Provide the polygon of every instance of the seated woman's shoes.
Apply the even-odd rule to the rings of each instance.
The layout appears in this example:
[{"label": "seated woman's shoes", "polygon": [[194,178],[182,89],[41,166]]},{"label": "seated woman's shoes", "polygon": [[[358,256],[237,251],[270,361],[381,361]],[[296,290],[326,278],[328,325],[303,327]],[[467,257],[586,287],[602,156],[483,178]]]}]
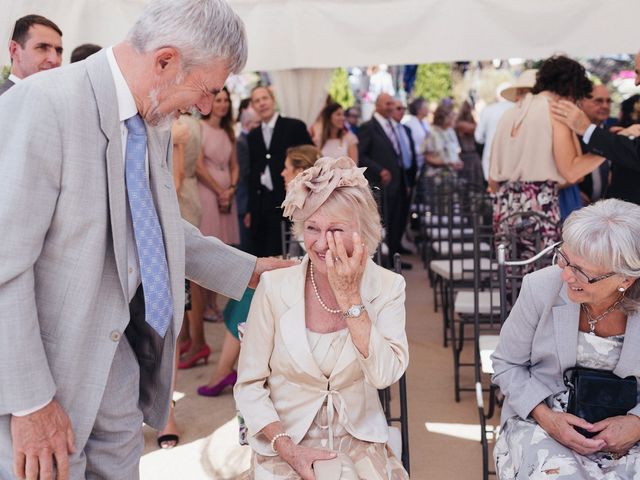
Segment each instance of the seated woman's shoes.
[{"label": "seated woman's shoes", "polygon": [[166,434],[158,436],[157,440],[158,446],[162,449],[170,449],[178,445],[179,441],[179,436],[176,434]]},{"label": "seated woman's shoes", "polygon": [[208,359],[211,353],[210,347],[206,344],[204,344],[199,351],[195,352],[193,355],[185,357],[184,359],[180,359],[178,366],[179,369],[186,369],[190,368],[194,366],[202,359],[206,365],[208,363]]},{"label": "seated woman's shoes", "polygon": [[234,370],[230,373],[218,383],[214,386],[210,387],[206,385],[201,386],[197,389],[197,393],[202,396],[213,397],[219,396],[227,386],[231,386],[235,385],[237,378],[237,372]]}]

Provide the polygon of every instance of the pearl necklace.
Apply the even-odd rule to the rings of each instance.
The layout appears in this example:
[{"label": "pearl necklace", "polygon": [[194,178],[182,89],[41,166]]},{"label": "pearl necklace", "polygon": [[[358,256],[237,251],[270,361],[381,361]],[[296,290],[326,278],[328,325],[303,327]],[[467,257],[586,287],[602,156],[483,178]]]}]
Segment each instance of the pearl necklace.
[{"label": "pearl necklace", "polygon": [[315,281],[313,263],[309,262],[310,280],[316,297],[318,301],[324,310],[330,313],[335,314],[342,314],[342,310],[338,309],[332,309],[327,306],[322,299],[319,294],[317,286]]},{"label": "pearl necklace", "polygon": [[622,297],[621,297],[609,307],[609,308],[599,315],[595,317],[593,317],[589,308],[586,304],[582,303],[581,306],[586,315],[589,328],[589,334],[595,335],[595,328],[598,322],[604,318],[612,312],[619,306],[622,301]]}]

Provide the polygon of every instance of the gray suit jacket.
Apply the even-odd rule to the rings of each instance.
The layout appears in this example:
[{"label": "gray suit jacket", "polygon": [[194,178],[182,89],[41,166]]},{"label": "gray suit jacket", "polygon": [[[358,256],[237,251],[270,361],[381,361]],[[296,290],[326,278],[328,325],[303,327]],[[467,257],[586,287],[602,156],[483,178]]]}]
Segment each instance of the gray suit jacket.
[{"label": "gray suit jacket", "polygon": [[[90,432],[101,400],[116,346],[129,322],[126,241],[126,197],[121,137],[115,89],[104,50],[85,61],[29,77],[0,98],[0,230],[2,234],[0,261],[0,436],[9,436],[7,414],[41,404],[54,396],[69,414],[76,434],[76,445],[82,449]],[[140,402],[146,422],[158,429],[167,420],[175,342],[183,316],[185,275],[197,283],[228,296],[241,298],[255,266],[255,258],[223,244],[216,239],[203,237],[197,229],[181,219],[172,178],[170,160],[170,133],[147,127],[150,183],[164,237],[174,304],[174,322],[163,341],[141,340],[134,345],[141,369]]]},{"label": "gray suit jacket", "polygon": [[6,81],[1,84],[0,85],[0,95],[4,94],[7,91],[16,84],[12,81],[8,79]]},{"label": "gray suit jacket", "polygon": [[[560,277],[562,272],[554,265],[525,276],[519,297],[502,329],[498,346],[492,357],[494,372],[493,379],[505,395],[501,418],[502,423],[515,414],[526,420],[534,407],[552,395],[566,390],[563,380],[563,371],[576,365],[580,305],[569,301],[566,292],[566,286]],[[628,317],[622,352],[614,373],[622,378],[632,375],[640,378],[640,315],[636,313]],[[640,416],[640,404],[630,411]]]}]

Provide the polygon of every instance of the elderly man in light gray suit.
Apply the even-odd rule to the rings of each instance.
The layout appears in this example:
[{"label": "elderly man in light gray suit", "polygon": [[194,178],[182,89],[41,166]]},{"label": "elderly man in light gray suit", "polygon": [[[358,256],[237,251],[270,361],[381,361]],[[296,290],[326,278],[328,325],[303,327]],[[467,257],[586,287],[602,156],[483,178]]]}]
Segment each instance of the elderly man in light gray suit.
[{"label": "elderly man in light gray suit", "polygon": [[246,38],[242,22],[223,0],[152,0],[123,42],[94,55],[86,61],[30,77],[0,97],[0,276],[0,478],[93,478],[136,479],[143,446],[142,422],[161,429],[168,416],[176,335],[183,315],[184,277],[227,296],[240,298],[248,284],[255,285],[261,272],[281,265],[282,261],[257,259],[202,234],[181,219],[172,180],[170,124],[180,110],[195,108],[206,114],[229,73],[241,70],[246,60]]}]

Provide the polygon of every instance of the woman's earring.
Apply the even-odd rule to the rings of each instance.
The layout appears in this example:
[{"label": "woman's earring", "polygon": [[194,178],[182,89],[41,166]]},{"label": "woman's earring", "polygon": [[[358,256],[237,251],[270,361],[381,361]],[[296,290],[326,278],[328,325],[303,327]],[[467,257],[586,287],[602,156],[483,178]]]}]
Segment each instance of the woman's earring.
[{"label": "woman's earring", "polygon": [[622,293],[625,292],[626,289],[624,287],[620,287],[619,286],[618,291]]}]

